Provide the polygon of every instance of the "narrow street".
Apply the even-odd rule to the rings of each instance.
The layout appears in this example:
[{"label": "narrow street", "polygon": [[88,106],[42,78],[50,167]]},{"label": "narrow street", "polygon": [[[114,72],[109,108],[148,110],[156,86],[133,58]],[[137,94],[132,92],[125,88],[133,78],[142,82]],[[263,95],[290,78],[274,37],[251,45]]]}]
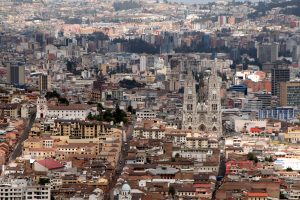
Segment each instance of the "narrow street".
[{"label": "narrow street", "polygon": [[29,134],[29,133],[34,122],[36,117],[36,112],[32,113],[31,114],[28,122],[27,123],[25,128],[16,145],[14,149],[10,155],[8,162],[10,162],[14,160],[19,156],[22,154],[22,149],[23,145],[22,143],[28,138]]},{"label": "narrow street", "polygon": [[[217,178],[218,177],[224,177],[226,172],[226,160],[225,153],[224,142],[222,139],[220,146],[221,151],[220,154],[220,162],[218,174]],[[212,200],[215,200],[216,198],[216,193],[220,186],[221,186],[222,182],[222,180],[217,180],[215,186],[212,196]]]},{"label": "narrow street", "polygon": [[110,194],[108,199],[113,199],[113,189],[117,182],[117,181],[121,175],[122,172],[124,167],[126,164],[127,153],[129,149],[129,143],[132,138],[133,128],[134,125],[132,124],[130,125],[129,125],[126,131],[126,141],[123,142],[122,148],[122,152],[120,155],[119,162],[116,168],[115,176],[113,178],[110,185],[110,190],[109,194]]}]

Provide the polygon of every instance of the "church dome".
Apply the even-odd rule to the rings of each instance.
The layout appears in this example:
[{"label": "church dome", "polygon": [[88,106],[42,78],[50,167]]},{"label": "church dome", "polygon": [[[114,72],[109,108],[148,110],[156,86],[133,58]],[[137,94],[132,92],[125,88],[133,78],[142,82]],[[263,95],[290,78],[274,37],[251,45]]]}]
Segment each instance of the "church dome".
[{"label": "church dome", "polygon": [[129,192],[131,190],[131,186],[130,188],[129,184],[126,183],[128,182],[125,182],[122,187],[122,191],[125,192]]}]

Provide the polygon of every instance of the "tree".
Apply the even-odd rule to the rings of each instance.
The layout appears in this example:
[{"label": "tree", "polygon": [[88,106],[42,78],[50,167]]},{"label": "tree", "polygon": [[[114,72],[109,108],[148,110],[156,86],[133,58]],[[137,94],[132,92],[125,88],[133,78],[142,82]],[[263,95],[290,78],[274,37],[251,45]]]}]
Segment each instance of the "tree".
[{"label": "tree", "polygon": [[104,108],[102,104],[101,103],[97,103],[97,110],[101,115],[102,113],[102,112]]},{"label": "tree", "polygon": [[141,83],[140,83],[135,80],[132,80],[124,79],[120,81],[119,82],[120,87],[128,89],[139,88],[143,87],[146,85]]},{"label": "tree", "polygon": [[60,98],[59,97],[58,102],[61,104],[69,105],[69,101],[64,97]]},{"label": "tree", "polygon": [[38,183],[41,185],[45,185],[49,183],[50,183],[50,179],[46,177],[42,177],[40,178]]},{"label": "tree", "polygon": [[272,156],[268,157],[265,157],[265,161],[270,162],[274,162],[274,161],[272,157]]},{"label": "tree", "polygon": [[131,105],[129,105],[127,109],[127,111],[131,113],[131,114],[135,114],[135,111]]},{"label": "tree", "polygon": [[286,195],[281,191],[280,194],[280,199],[287,199]]},{"label": "tree", "polygon": [[113,117],[111,111],[111,110],[108,109],[104,111],[106,112],[103,113],[103,120],[108,122],[113,121]]},{"label": "tree", "polygon": [[115,10],[115,11],[126,10],[138,8],[142,7],[141,6],[140,4],[136,2],[131,0],[131,1],[118,2],[114,2],[113,5],[113,6]]},{"label": "tree", "polygon": [[258,163],[258,159],[254,153],[250,152],[247,154],[247,159],[255,162],[256,163]]},{"label": "tree", "polygon": [[52,98],[56,98],[59,99],[61,97],[59,93],[58,94],[56,90],[55,90],[51,92],[50,91],[46,93],[45,98],[48,100]]},{"label": "tree", "polygon": [[287,168],[286,169],[287,172],[292,172],[294,170],[290,167],[289,167]]},{"label": "tree", "polygon": [[88,120],[94,120],[94,117],[90,111],[87,117]]},{"label": "tree", "polygon": [[176,191],[174,187],[175,186],[170,185],[169,188],[168,194],[172,196],[173,198],[175,195]]},{"label": "tree", "polygon": [[126,123],[127,121],[127,116],[125,112],[119,108],[119,105],[117,104],[114,112],[113,113],[114,122],[116,123],[120,123],[121,122]]},{"label": "tree", "polygon": [[67,68],[67,71],[74,73],[72,72],[76,71],[76,69],[77,65],[75,61],[71,60],[67,60],[66,64]]}]

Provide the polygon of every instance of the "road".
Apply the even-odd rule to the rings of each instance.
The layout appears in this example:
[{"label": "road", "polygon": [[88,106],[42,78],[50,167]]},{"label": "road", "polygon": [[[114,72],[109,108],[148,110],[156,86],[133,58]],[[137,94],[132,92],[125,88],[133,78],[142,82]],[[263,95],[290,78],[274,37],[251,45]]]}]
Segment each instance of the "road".
[{"label": "road", "polygon": [[[222,139],[220,142],[220,149],[222,150],[224,150],[220,152],[220,163],[219,167],[218,176],[220,176],[224,177],[226,172],[226,165],[225,148],[225,141]],[[221,186],[222,182],[222,179],[221,181],[217,181],[215,185],[215,186],[212,196],[212,200],[215,200],[216,198],[216,193],[220,186]]]},{"label": "road", "polygon": [[132,137],[134,122],[128,126],[126,132],[126,141],[124,142],[123,143],[122,147],[122,151],[119,158],[119,162],[117,165],[115,173],[115,177],[114,175],[113,178],[110,184],[110,191],[108,199],[114,199],[113,194],[113,190],[116,184],[119,177],[120,177],[124,167],[126,164],[127,155],[129,148],[129,143],[132,138]]},{"label": "road", "polygon": [[34,122],[36,117],[36,112],[35,112],[30,115],[29,121],[27,121],[27,124],[25,128],[16,145],[12,153],[11,153],[8,161],[10,162],[14,160],[18,157],[21,156],[23,147],[23,142],[28,138],[29,134],[29,133]]}]

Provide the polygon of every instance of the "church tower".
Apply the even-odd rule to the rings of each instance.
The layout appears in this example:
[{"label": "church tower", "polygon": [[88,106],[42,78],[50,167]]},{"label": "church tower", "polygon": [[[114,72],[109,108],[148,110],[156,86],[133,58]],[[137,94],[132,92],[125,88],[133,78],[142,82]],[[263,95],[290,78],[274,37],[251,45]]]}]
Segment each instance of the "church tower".
[{"label": "church tower", "polygon": [[191,71],[189,71],[185,81],[184,88],[184,97],[183,110],[182,129],[196,129],[195,124],[197,124],[197,101],[196,87],[196,83],[193,76]]},{"label": "church tower", "polygon": [[182,129],[188,130],[189,129],[193,130],[198,131],[213,133],[217,136],[222,136],[222,121],[220,89],[220,80],[217,73],[216,65],[211,69],[211,74],[208,80],[207,87],[201,87],[199,92],[200,96],[196,92],[196,82],[190,70],[186,78],[184,88],[184,95],[182,123]]},{"label": "church tower", "polygon": [[42,98],[38,98],[37,101],[36,106],[37,104],[37,111],[36,118],[38,119],[42,119],[46,117],[48,110],[47,101],[45,97],[40,97]]},{"label": "church tower", "polygon": [[211,69],[211,73],[208,84],[208,99],[207,103],[208,103],[207,107],[208,111],[208,121],[209,129],[210,131],[216,133],[219,137],[222,133],[222,122],[221,103],[221,99],[220,80],[217,73],[216,65],[213,65],[215,66]]}]

